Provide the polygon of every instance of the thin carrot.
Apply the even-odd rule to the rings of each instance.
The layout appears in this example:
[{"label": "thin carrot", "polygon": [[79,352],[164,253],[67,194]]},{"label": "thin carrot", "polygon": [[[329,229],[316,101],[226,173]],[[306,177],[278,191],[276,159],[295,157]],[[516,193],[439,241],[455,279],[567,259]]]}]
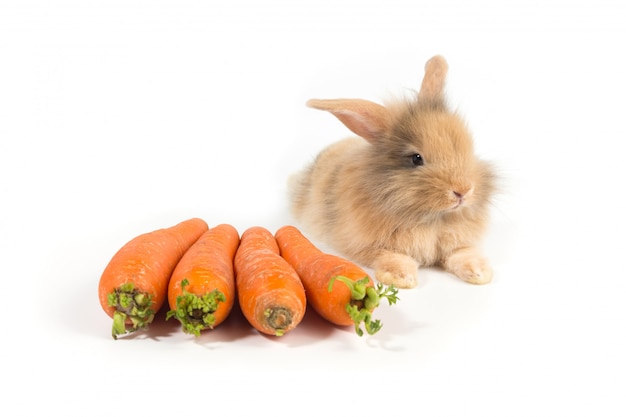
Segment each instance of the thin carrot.
[{"label": "thin carrot", "polygon": [[137,236],[128,242],[116,252],[105,268],[100,278],[98,291],[100,304],[106,313],[113,319],[112,334],[114,339],[123,334],[146,328],[153,320],[155,315],[165,302],[169,280],[176,265],[183,255],[208,227],[204,219],[192,218],[170,227],[156,230]]},{"label": "thin carrot", "polygon": [[166,319],[174,317],[181,322],[183,331],[198,336],[202,330],[214,328],[223,322],[231,312],[235,299],[234,257],[239,244],[239,234],[233,226],[228,224],[221,224],[208,230],[191,246],[178,263],[169,281],[168,294],[168,300],[171,310],[166,314]]},{"label": "thin carrot", "polygon": [[[354,325],[357,335],[362,336],[361,322],[369,334],[375,334],[382,326],[379,320],[372,320],[372,312],[379,305],[382,298],[386,298],[390,305],[395,303],[398,299],[397,294],[398,290],[392,286],[386,287],[379,283],[375,287],[373,282],[362,268],[344,258],[321,251],[294,226],[286,225],[277,230],[275,236],[283,258],[292,265],[299,275],[306,290],[307,300],[318,314],[330,322],[341,326]],[[335,284],[339,280],[343,285]]]},{"label": "thin carrot", "polygon": [[250,324],[260,332],[270,335],[280,336],[294,329],[301,321],[304,316],[306,308],[306,300],[305,291],[301,281],[294,269],[280,256],[278,247],[273,234],[263,227],[256,226],[248,229],[242,234],[240,244],[235,257],[235,264],[236,282],[239,304],[244,315]]}]

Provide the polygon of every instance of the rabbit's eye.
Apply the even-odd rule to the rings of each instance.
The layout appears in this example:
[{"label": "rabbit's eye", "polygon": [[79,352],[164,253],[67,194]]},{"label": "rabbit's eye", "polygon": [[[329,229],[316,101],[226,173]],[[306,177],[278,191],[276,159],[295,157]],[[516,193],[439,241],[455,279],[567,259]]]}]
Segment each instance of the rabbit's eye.
[{"label": "rabbit's eye", "polygon": [[420,166],[424,164],[424,161],[421,155],[417,153],[411,156],[411,160],[414,166]]}]

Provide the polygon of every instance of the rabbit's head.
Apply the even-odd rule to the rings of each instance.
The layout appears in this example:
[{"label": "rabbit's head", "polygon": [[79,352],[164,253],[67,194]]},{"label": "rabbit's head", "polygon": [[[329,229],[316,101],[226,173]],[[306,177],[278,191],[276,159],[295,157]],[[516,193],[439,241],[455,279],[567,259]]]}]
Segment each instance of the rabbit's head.
[{"label": "rabbit's head", "polygon": [[387,106],[359,99],[311,100],[307,104],[311,107],[331,112],[352,131],[369,142],[368,148],[356,157],[361,158],[362,169],[358,188],[377,202],[369,208],[379,209],[388,219],[393,218],[397,227],[404,223],[413,224],[466,215],[484,209],[494,189],[494,175],[489,165],[477,158],[474,153],[472,137],[465,123],[459,115],[449,110],[444,93],[447,64],[443,57],[435,56],[427,62],[421,88],[414,98],[400,101]]}]

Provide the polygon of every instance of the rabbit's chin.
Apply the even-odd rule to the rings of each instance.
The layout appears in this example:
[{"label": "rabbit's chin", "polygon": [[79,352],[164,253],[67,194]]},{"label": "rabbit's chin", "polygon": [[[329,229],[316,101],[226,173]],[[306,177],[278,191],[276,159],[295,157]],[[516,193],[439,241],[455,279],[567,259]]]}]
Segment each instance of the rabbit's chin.
[{"label": "rabbit's chin", "polygon": [[478,217],[484,217],[479,214],[481,209],[465,202],[456,202],[443,207],[434,208],[430,210],[424,210],[423,206],[418,209],[404,211],[404,215],[397,216],[397,211],[390,217],[396,217],[394,222],[397,229],[428,226],[435,226],[444,229],[445,225],[450,223],[455,224],[459,222],[473,221],[471,219]]}]

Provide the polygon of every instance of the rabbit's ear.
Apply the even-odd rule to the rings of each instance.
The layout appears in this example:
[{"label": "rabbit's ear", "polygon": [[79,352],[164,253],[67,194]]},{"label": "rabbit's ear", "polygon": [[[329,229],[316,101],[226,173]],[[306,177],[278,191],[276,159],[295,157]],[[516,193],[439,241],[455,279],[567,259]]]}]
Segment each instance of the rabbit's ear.
[{"label": "rabbit's ear", "polygon": [[444,100],[444,89],[448,66],[444,57],[438,55],[433,57],[426,63],[424,76],[418,96],[418,102],[435,104],[436,105],[443,104]]},{"label": "rabbit's ear", "polygon": [[356,99],[340,99],[324,100],[312,99],[307,102],[307,106],[317,109],[329,111],[334,115],[347,127],[356,134],[371,142],[375,141],[385,134],[389,129],[391,117],[387,109],[383,106],[366,100]]}]

